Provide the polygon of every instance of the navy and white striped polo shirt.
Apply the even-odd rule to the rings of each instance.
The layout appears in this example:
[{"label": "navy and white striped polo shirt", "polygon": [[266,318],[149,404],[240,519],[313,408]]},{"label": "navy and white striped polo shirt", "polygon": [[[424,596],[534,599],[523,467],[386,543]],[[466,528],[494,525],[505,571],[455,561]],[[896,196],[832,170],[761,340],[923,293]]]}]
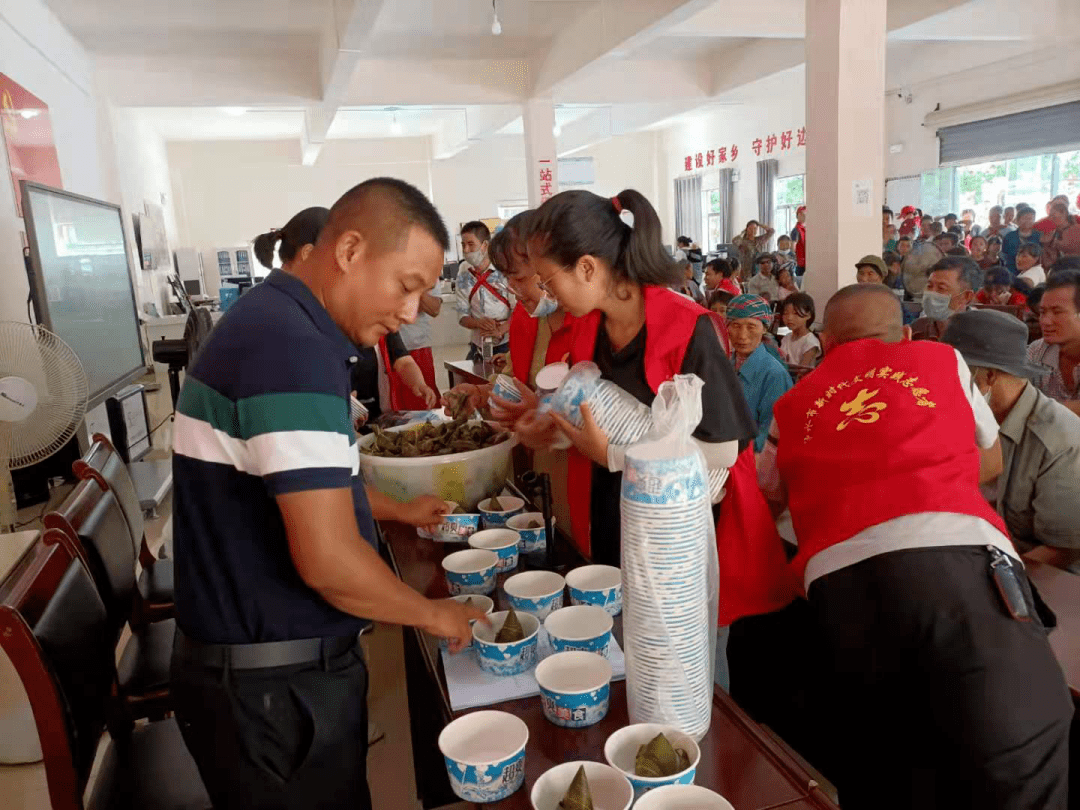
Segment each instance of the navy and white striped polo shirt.
[{"label": "navy and white striped polo shirt", "polygon": [[356,439],[349,417],[349,375],[358,351],[303,282],[279,269],[237,301],[214,329],[187,375],[178,403],[174,432],[174,532],[176,617],[180,627],[190,638],[209,643],[249,643],[352,634],[367,623],[332,607],[302,581],[293,564],[276,495],[298,491],[352,486],[360,535],[374,544],[376,530],[360,477]]}]

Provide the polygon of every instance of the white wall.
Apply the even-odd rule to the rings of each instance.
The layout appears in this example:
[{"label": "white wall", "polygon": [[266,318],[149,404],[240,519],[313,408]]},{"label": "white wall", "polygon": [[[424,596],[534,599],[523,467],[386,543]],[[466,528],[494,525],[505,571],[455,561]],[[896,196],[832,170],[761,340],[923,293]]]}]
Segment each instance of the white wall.
[{"label": "white wall", "polygon": [[647,131],[638,133],[618,136],[592,147],[574,153],[573,157],[590,157],[594,159],[595,183],[589,190],[604,196],[613,196],[623,190],[632,188],[642,193],[660,210],[659,179],[660,138],[658,132]]},{"label": "white wall", "polygon": [[449,159],[436,160],[431,163],[431,177],[432,199],[453,235],[460,225],[471,220],[497,217],[500,204],[519,204],[527,201],[527,180],[523,138],[519,136],[501,136],[484,141]]},{"label": "white wall", "polygon": [[[66,189],[97,198],[111,198],[113,186],[104,169],[103,151],[111,150],[111,144],[101,144],[100,102],[95,90],[91,66],[86,53],[40,0],[0,0],[0,71],[42,99],[49,107],[63,183]],[[20,234],[25,229],[22,220],[16,217],[15,193],[11,182],[6,150],[0,149],[0,320],[26,320],[26,300],[28,291]]]}]

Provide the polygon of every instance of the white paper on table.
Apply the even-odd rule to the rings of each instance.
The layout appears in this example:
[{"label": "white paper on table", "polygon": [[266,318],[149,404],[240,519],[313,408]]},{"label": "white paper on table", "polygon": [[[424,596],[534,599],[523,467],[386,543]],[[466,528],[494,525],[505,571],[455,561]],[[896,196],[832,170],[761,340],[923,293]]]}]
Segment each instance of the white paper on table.
[{"label": "white paper on table", "polygon": [[[476,649],[470,648],[452,656],[446,649],[441,651],[451,708],[456,711],[539,695],[539,688],[535,678],[535,667],[515,676],[499,676],[482,670],[476,660]],[[613,636],[606,657],[613,667],[612,681],[625,679],[625,660],[623,652]],[[553,653],[546,630],[541,626],[538,636],[538,662]]]}]

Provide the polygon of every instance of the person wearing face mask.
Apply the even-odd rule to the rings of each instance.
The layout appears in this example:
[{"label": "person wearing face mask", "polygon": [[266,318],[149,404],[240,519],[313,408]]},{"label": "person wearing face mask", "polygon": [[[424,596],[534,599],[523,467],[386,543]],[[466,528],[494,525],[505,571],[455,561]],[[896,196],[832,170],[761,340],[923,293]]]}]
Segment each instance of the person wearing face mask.
[{"label": "person wearing face mask", "polygon": [[789,507],[799,547],[793,565],[804,586],[813,615],[819,659],[809,664],[810,704],[826,708],[817,727],[831,760],[820,766],[841,793],[845,810],[874,810],[924,807],[1017,810],[1067,807],[1072,702],[1005,523],[981,495],[979,483],[995,479],[1003,469],[998,423],[960,353],[949,344],[907,342],[899,299],[883,285],[853,285],[841,289],[825,306],[822,363],[776,403],[767,449],[759,459],[759,481],[776,514]]},{"label": "person wearing face mask", "polygon": [[923,314],[911,326],[913,340],[940,340],[949,319],[954,313],[966,310],[975,301],[976,291],[982,284],[983,272],[971,258],[947,256],[930,269],[927,283],[922,299]]},{"label": "person wearing face mask", "polygon": [[1026,306],[1026,295],[1015,288],[1012,275],[1003,267],[996,267],[987,271],[984,280],[983,286],[976,295],[976,302],[985,305],[995,305]]},{"label": "person wearing face mask", "polygon": [[969,365],[975,384],[985,396],[1000,426],[1004,470],[998,480],[996,505],[1008,528],[1011,538],[1026,559],[1035,559],[1080,574],[1080,526],[1075,517],[1075,505],[1080,499],[1080,418],[1041,391],[1030,381],[1044,376],[1044,369],[1027,361],[1027,327],[1007,313],[983,310],[957,314],[951,321],[942,340],[957,349]]},{"label": "person wearing face mask", "polygon": [[445,501],[428,495],[403,504],[366,487],[358,473],[357,446],[349,418],[350,371],[361,347],[370,347],[416,317],[421,296],[438,279],[450,238],[435,208],[418,189],[397,179],[377,178],[354,187],[331,208],[302,216],[260,243],[279,241],[282,265],[230,307],[187,370],[177,405],[173,451],[176,638],[173,649],[171,691],[181,732],[216,810],[371,809],[367,780],[367,669],[357,635],[374,620],[419,627],[459,648],[471,637],[470,620],[487,621],[481,611],[447,600],[430,600],[403,584],[379,556],[375,520],[398,520],[418,527],[438,524],[446,510]]},{"label": "person wearing face mask", "polygon": [[509,350],[507,336],[512,308],[512,294],[502,273],[492,267],[488,253],[491,237],[489,228],[482,222],[474,221],[465,224],[460,232],[465,259],[458,272],[456,290],[456,304],[460,325],[471,330],[468,360],[477,361],[483,357],[483,338],[492,338],[495,342],[493,354],[504,353]]}]

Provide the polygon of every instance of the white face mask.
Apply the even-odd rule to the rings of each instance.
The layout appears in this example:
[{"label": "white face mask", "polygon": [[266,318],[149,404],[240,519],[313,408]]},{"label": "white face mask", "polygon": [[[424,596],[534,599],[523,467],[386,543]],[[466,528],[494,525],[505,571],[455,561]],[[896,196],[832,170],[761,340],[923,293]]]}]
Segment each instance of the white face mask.
[{"label": "white face mask", "polygon": [[485,254],[482,249],[476,251],[466,252],[464,255],[465,260],[472,266],[475,268],[479,268],[483,263],[485,259]]},{"label": "white face mask", "polygon": [[553,298],[544,294],[531,313],[531,317],[536,318],[540,318],[545,317],[555,312],[558,308],[558,302]]},{"label": "white face mask", "polygon": [[982,393],[982,394],[986,402],[989,404],[991,400],[992,389],[988,388],[985,392]]},{"label": "white face mask", "polygon": [[933,321],[943,321],[948,320],[952,313],[950,306],[953,297],[946,294],[928,291],[923,293],[922,301],[923,313],[927,318]]}]

